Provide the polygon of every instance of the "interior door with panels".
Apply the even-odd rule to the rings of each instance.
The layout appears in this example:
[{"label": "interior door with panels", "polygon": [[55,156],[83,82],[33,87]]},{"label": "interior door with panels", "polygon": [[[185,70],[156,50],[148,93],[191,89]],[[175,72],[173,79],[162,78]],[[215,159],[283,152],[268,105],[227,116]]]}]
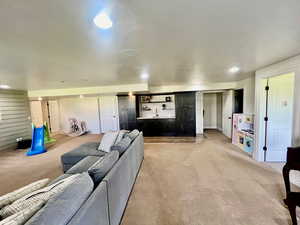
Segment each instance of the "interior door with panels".
[{"label": "interior door with panels", "polygon": [[268,111],[267,134],[267,144],[266,161],[277,161],[282,162],[286,161],[286,155],[287,147],[291,147],[292,143],[293,114],[294,92],[294,74],[288,74],[271,78],[270,77],[268,84],[269,88],[268,103]]},{"label": "interior door with panels", "polygon": [[110,131],[115,131],[119,130],[119,126],[118,109],[118,101],[117,96],[103,96],[99,97],[99,105],[101,132],[104,133]]},{"label": "interior door with panels", "polygon": [[60,129],[59,120],[60,122],[59,113],[59,109],[58,102],[55,100],[50,100],[52,101],[48,101],[49,119],[50,123],[49,125],[52,133],[54,132],[58,132]]}]

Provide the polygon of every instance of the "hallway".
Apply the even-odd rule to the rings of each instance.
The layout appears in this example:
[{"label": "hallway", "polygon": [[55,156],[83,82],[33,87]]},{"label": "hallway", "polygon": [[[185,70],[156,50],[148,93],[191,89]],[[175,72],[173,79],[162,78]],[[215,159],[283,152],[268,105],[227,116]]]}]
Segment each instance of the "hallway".
[{"label": "hallway", "polygon": [[282,203],[284,196],[284,187],[281,175],[270,167],[254,161],[232,145],[226,137],[216,131],[208,131],[203,139],[194,143],[145,143],[145,159],[123,219],[122,225],[275,225],[288,225],[290,221],[289,213]]}]

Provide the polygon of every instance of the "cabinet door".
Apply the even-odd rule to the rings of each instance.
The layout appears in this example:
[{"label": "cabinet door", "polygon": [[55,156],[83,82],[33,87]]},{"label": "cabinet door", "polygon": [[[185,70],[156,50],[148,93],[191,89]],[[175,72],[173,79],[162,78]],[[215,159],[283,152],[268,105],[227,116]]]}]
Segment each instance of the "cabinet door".
[{"label": "cabinet door", "polygon": [[136,117],[136,97],[134,96],[118,96],[118,101],[119,115],[120,129],[132,130],[137,128]]},{"label": "cabinet door", "polygon": [[175,98],[176,104],[176,130],[177,136],[196,136],[196,116],[195,112],[196,106],[195,92],[189,92],[187,93],[177,93]]}]

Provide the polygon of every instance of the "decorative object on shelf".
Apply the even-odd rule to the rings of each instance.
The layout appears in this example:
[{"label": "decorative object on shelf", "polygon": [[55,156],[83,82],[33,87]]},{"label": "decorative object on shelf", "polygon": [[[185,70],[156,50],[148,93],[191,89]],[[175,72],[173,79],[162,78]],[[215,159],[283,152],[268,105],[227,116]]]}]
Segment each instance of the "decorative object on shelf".
[{"label": "decorative object on shelf", "polygon": [[[173,95],[169,95],[161,94],[163,95],[157,94],[153,95],[149,95],[141,96],[139,98],[140,107],[139,108],[140,111],[139,118],[168,118],[175,118],[175,113],[176,115],[175,108],[175,96]],[[168,96],[170,101],[171,99],[171,102],[166,102]],[[149,101],[150,99],[150,102],[146,102]]]},{"label": "decorative object on shelf", "polygon": [[149,103],[151,100],[151,96],[141,96],[141,103]]},{"label": "decorative object on shelf", "polygon": [[145,104],[142,108],[143,111],[151,111],[152,109],[146,105]]}]

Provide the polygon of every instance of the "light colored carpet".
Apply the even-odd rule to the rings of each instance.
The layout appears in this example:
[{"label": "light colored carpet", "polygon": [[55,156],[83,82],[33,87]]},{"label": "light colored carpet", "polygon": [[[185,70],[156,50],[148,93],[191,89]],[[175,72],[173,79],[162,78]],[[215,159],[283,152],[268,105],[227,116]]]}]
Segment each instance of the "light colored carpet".
[{"label": "light colored carpet", "polygon": [[30,183],[40,179],[47,178],[53,179],[63,173],[60,160],[60,156],[65,153],[86,142],[95,141],[100,141],[101,135],[92,135],[90,134],[75,138],[68,137],[63,135],[54,136],[57,138],[57,143],[51,145],[46,153],[29,157],[26,156],[26,150],[9,150],[0,152],[0,196],[4,194],[26,185]]},{"label": "light colored carpet", "polygon": [[192,144],[169,144],[145,144],[145,159],[123,219],[122,225],[287,225],[290,221],[289,213],[282,203],[284,196],[284,188],[281,174],[269,167],[256,162],[235,148],[224,136],[210,131],[202,143]]},{"label": "light colored carpet", "polygon": [[[281,175],[270,167],[256,162],[229,143],[228,139],[218,133],[210,132],[203,138],[196,138],[195,143],[145,143],[145,158],[121,225],[287,225],[290,221],[288,211],[281,202],[284,197],[284,187]],[[59,138],[59,142],[52,146],[46,154],[29,157],[24,156],[25,151],[14,151],[0,152],[0,195],[14,190],[38,179],[47,177],[54,178],[62,173],[60,160],[60,156],[83,143],[90,141],[100,141],[100,135],[87,135],[77,138]]]}]

